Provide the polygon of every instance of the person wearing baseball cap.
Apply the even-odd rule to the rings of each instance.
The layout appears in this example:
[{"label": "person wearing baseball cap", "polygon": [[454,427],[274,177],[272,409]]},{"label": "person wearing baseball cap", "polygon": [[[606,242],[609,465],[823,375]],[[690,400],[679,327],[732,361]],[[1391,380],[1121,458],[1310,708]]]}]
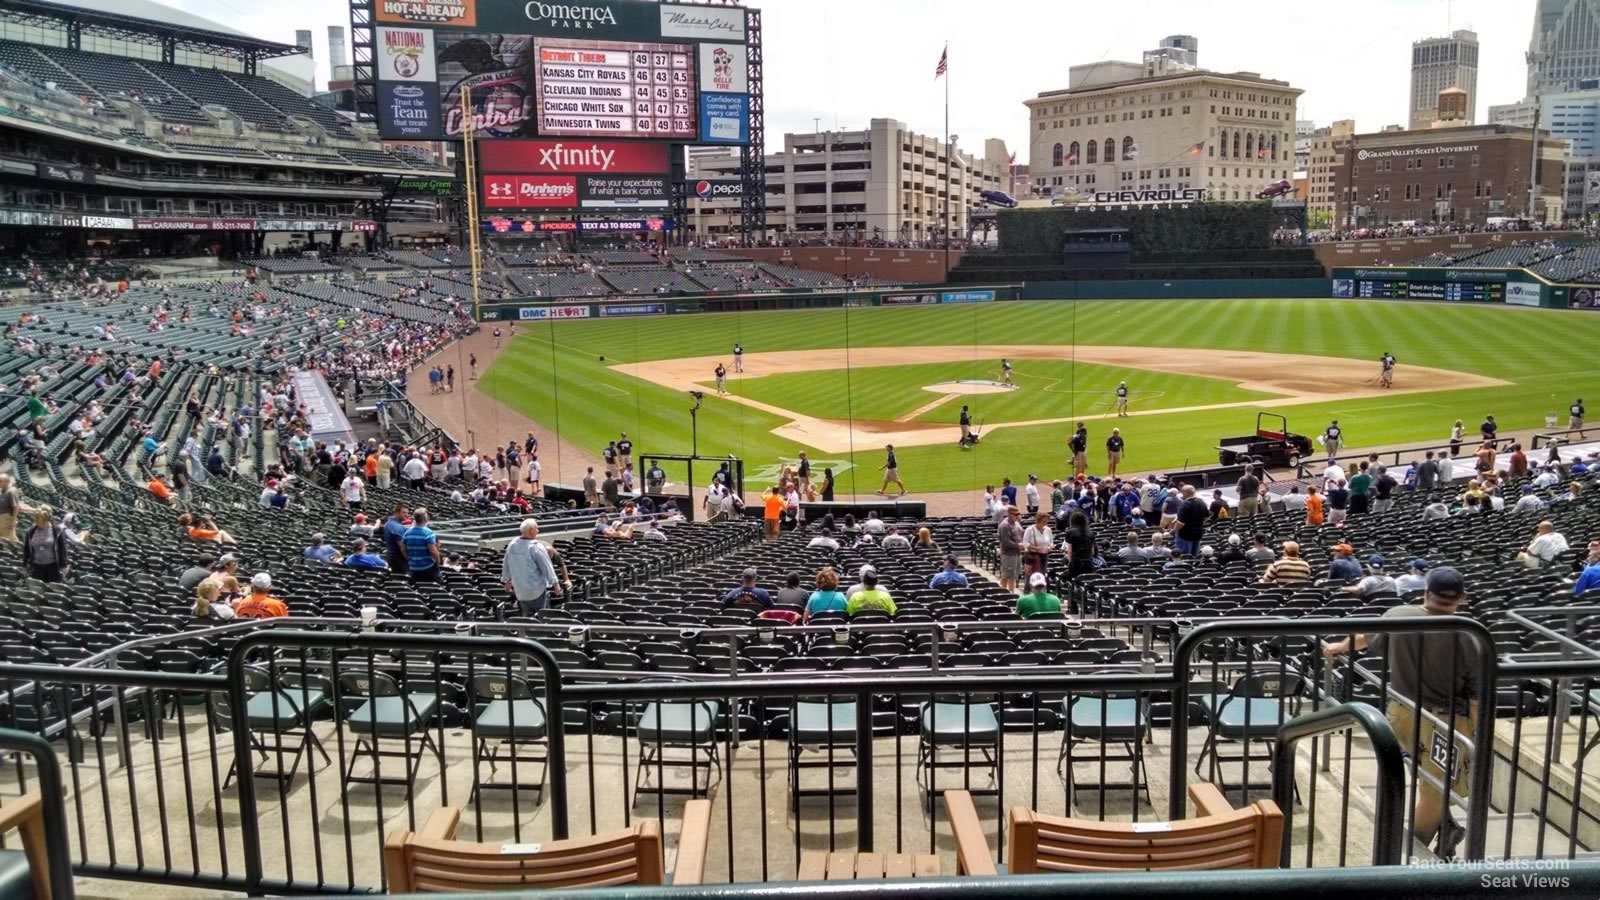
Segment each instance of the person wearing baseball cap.
[{"label": "person wearing baseball cap", "polygon": [[1043,572],[1036,572],[1029,577],[1027,584],[1028,592],[1019,597],[1017,603],[1017,614],[1023,618],[1060,618],[1062,609],[1060,599],[1048,591],[1048,578]]},{"label": "person wearing baseball cap", "polygon": [[287,605],[284,601],[272,595],[272,579],[268,572],[257,572],[250,580],[250,593],[234,605],[235,618],[267,618],[284,617],[288,615]]},{"label": "person wearing baseball cap", "polygon": [[1380,554],[1371,554],[1367,559],[1367,575],[1358,582],[1343,589],[1345,593],[1352,594],[1365,598],[1396,595],[1398,592],[1395,579],[1385,571],[1386,561]]},{"label": "person wearing baseball cap", "polygon": [[[1447,775],[1433,753],[1436,720],[1450,723],[1456,733],[1471,736],[1478,713],[1482,676],[1476,645],[1464,632],[1428,634],[1356,634],[1343,641],[1323,644],[1323,653],[1330,661],[1353,650],[1370,649],[1386,659],[1392,693],[1386,715],[1403,746],[1408,745],[1413,759],[1439,781],[1449,781],[1456,796],[1467,796],[1471,760],[1457,742],[1451,742],[1453,778]],[[1441,793],[1430,780],[1418,778],[1412,828],[1415,838],[1428,845],[1438,836],[1437,854],[1443,859],[1451,859],[1466,830],[1450,818]],[[1410,618],[1455,615],[1468,598],[1462,574],[1450,566],[1433,567],[1428,573],[1422,603],[1391,607],[1383,618]],[[1418,706],[1430,715],[1417,717]]]},{"label": "person wearing baseball cap", "polygon": [[763,610],[773,608],[773,603],[769,594],[766,590],[757,586],[758,574],[756,568],[748,568],[743,571],[740,584],[725,594],[722,599],[723,608],[740,605],[759,605]]},{"label": "person wearing baseball cap", "polygon": [[1426,574],[1431,564],[1423,558],[1411,561],[1409,571],[1396,578],[1396,588],[1402,595],[1418,591],[1423,591],[1426,587]]},{"label": "person wearing baseball cap", "polygon": [[1329,562],[1328,580],[1333,581],[1349,582],[1359,580],[1362,576],[1360,565],[1354,559],[1354,547],[1347,543],[1342,543],[1330,547],[1330,551],[1333,555]]}]

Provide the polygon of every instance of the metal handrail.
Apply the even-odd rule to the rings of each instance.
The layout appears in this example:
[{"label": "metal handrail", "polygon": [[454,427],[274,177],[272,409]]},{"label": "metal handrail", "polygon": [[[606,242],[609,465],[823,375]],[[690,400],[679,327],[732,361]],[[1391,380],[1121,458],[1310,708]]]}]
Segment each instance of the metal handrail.
[{"label": "metal handrail", "polygon": [[[1372,861],[1373,866],[1396,865],[1400,864],[1404,843],[1404,786],[1405,754],[1388,720],[1371,705],[1363,703],[1347,703],[1301,715],[1279,726],[1273,754],[1273,797],[1284,816],[1284,830],[1292,834],[1295,787],[1294,746],[1300,740],[1360,727],[1365,731],[1375,755],[1378,796],[1374,818]],[[1291,866],[1292,843],[1284,840],[1280,853],[1280,865],[1287,869]]]}]

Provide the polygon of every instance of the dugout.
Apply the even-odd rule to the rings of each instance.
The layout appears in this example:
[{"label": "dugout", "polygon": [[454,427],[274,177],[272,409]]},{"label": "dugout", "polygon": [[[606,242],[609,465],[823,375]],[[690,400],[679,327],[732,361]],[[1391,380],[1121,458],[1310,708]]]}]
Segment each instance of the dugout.
[{"label": "dugout", "polygon": [[1061,235],[1060,257],[1062,266],[1068,269],[1096,269],[1127,265],[1131,259],[1132,245],[1130,232],[1127,228],[1103,227],[1064,230]]}]

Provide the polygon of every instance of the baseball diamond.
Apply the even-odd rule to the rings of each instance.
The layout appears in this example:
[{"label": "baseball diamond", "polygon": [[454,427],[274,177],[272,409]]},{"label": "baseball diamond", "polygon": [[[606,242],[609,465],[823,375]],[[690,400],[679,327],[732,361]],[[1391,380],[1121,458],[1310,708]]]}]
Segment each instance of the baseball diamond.
[{"label": "baseball diamond", "polygon": [[[913,493],[976,489],[1004,474],[1063,471],[1068,461],[1067,441],[1077,421],[1088,424],[1093,449],[1109,434],[1118,383],[1128,383],[1131,416],[1119,422],[1127,445],[1124,468],[1156,471],[1212,463],[1218,436],[1238,432],[1261,408],[1283,413],[1301,430],[1318,434],[1330,419],[1339,419],[1350,448],[1446,440],[1453,421],[1496,414],[1506,430],[1541,426],[1549,412],[1588,392],[1600,369],[1586,349],[1600,336],[1600,320],[1581,313],[1364,301],[1282,300],[1016,302],[952,306],[757,312],[642,319],[545,322],[525,328],[495,360],[478,389],[507,410],[559,430],[561,440],[593,451],[624,430],[647,452],[687,453],[691,443],[688,390],[707,392],[698,417],[698,447],[703,454],[733,454],[762,467],[804,451],[852,461],[841,490],[868,492],[878,459],[886,442],[898,447],[901,471]],[[957,447],[957,416],[963,402],[986,431],[982,443],[965,453]],[[1387,352],[1398,358],[1392,390],[1380,387],[1380,359]],[[1013,365],[1015,388],[999,385],[1002,358]],[[727,395],[714,394],[717,364],[727,367]],[[732,372],[732,347],[744,347],[744,373]]]}]

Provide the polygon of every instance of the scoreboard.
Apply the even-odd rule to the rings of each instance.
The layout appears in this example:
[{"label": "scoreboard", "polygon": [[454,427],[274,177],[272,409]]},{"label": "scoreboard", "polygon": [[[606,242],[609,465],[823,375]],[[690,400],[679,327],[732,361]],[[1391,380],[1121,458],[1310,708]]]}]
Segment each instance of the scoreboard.
[{"label": "scoreboard", "polygon": [[1461,301],[1466,302],[1505,302],[1506,282],[1447,282],[1400,280],[1369,280],[1363,279],[1356,282],[1355,296],[1367,298]]},{"label": "scoreboard", "polygon": [[690,45],[593,41],[553,38],[536,40],[535,101],[539,134],[553,136],[664,138],[690,141],[697,136],[694,50]]}]

